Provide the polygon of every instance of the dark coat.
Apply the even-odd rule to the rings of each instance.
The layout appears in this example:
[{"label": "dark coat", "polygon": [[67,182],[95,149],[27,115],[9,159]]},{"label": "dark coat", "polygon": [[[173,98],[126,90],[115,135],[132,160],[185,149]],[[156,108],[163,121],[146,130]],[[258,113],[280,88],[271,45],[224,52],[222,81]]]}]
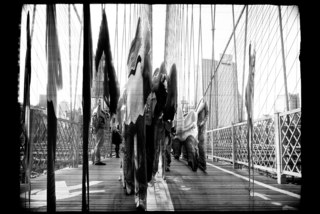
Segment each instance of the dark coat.
[{"label": "dark coat", "polygon": [[119,131],[117,130],[113,130],[112,133],[112,144],[118,145],[122,143],[122,137]]}]

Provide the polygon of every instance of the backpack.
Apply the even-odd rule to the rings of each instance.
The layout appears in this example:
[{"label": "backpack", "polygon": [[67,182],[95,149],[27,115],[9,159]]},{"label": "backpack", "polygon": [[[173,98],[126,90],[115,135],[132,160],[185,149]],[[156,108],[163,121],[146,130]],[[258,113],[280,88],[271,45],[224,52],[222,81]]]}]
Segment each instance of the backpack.
[{"label": "backpack", "polygon": [[99,119],[97,115],[98,114],[94,114],[92,118],[92,124],[93,132],[96,133],[99,127]]}]

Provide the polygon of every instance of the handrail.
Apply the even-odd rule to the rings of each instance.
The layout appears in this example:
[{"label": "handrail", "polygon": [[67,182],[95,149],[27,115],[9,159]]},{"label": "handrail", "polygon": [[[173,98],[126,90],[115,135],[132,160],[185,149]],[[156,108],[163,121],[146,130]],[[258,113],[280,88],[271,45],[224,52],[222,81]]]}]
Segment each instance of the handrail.
[{"label": "handrail", "polygon": [[[82,161],[82,130],[82,121],[78,122],[61,118],[57,118],[57,134],[56,157],[56,169],[67,166],[72,167],[77,167]],[[30,166],[31,167],[30,171],[41,173],[46,169],[47,151],[47,115],[42,111],[44,110],[36,107],[31,107],[30,112],[30,118],[32,126],[30,133],[30,141],[32,141],[32,158]],[[101,151],[101,156],[107,156],[107,151],[110,153],[109,149],[112,145],[109,139],[111,135],[110,130],[105,131],[106,140],[104,145]],[[91,133],[89,136],[89,159],[90,161],[91,151],[94,145]],[[20,156],[21,156],[21,160],[26,156],[25,151],[21,151]],[[23,170],[26,170],[23,164],[23,160],[20,164],[22,169],[21,173],[24,174]]]},{"label": "handrail", "polygon": [[[268,116],[254,120],[253,143],[254,168],[277,174],[278,179],[278,183],[284,182],[282,178],[286,175],[301,177],[301,108],[299,108],[294,110],[277,113],[273,116]],[[247,139],[247,123],[246,121],[207,131],[207,154],[210,154],[210,159],[227,161],[231,163],[235,162],[233,166],[240,165],[247,166],[247,153],[246,149]]]}]

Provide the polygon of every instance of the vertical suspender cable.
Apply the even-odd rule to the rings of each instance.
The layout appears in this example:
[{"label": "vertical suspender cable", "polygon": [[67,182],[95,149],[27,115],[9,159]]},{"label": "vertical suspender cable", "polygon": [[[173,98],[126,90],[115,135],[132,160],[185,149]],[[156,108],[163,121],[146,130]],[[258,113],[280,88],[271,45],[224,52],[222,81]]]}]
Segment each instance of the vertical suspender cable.
[{"label": "vertical suspender cable", "polygon": [[[127,72],[123,72],[122,71],[122,66],[124,62],[125,62],[127,61],[122,59],[125,59],[124,54],[125,54],[124,47],[125,49],[124,43],[125,45],[125,32],[126,34],[125,29],[126,17],[125,4],[124,6],[124,20],[123,29],[122,42],[121,55],[120,64],[121,62],[120,67],[121,74],[120,77],[120,81],[122,81],[122,77],[126,75],[125,73]],[[123,81],[125,82],[125,78]],[[125,67],[124,70],[125,71]]]},{"label": "vertical suspender cable", "polygon": [[133,22],[134,24],[138,22],[136,21],[137,19],[136,8],[136,4],[134,4],[133,9]]},{"label": "vertical suspender cable", "polygon": [[[192,50],[193,58],[192,56],[193,62],[193,88],[194,90],[192,91],[195,91],[195,84],[196,86],[195,79],[196,79],[195,76],[196,71],[195,67],[196,65],[195,61],[196,63],[195,58],[195,44],[194,27],[195,29],[194,25],[193,12],[193,4],[192,6],[192,44],[193,52]],[[193,101],[194,108],[196,108],[196,100]],[[193,99],[195,98],[194,96]]]},{"label": "vertical suspender cable", "polygon": [[190,106],[190,88],[191,86],[190,81],[190,77],[191,61],[192,57],[191,56],[191,46],[193,38],[192,39],[193,23],[193,5],[192,3],[191,18],[190,25],[191,23],[190,31],[189,50],[189,55],[188,62],[189,60],[188,71],[188,102],[189,102],[188,106]]},{"label": "vertical suspender cable", "polygon": [[[230,36],[226,46],[225,47],[224,51],[223,51],[222,55],[223,57],[229,44],[232,38],[234,32],[238,25],[243,13],[245,8],[247,7],[245,5],[242,10],[235,26],[235,27],[232,32]],[[222,57],[221,57],[214,72],[214,74],[212,77],[211,75],[210,81],[204,93],[205,94],[207,93],[209,88],[212,83],[212,78],[213,80],[214,76],[215,75],[221,63],[222,59]]]},{"label": "vertical suspender cable", "polygon": [[243,109],[244,101],[243,103],[244,97],[244,80],[245,72],[245,68],[246,60],[245,62],[246,56],[246,51],[247,35],[247,30],[248,14],[248,5],[246,8],[246,12],[245,29],[244,51],[243,70],[242,85],[242,92],[241,97],[242,95],[241,110],[241,114],[240,116],[242,122],[243,120]]},{"label": "vertical suspender cable", "polygon": [[126,13],[126,6],[128,5],[124,4],[124,12],[125,16],[124,21],[125,19],[124,25],[124,29],[125,33],[124,34],[125,47],[124,51],[125,49],[124,54],[125,52],[125,57],[129,56],[128,55],[127,51],[129,51],[127,47],[127,25],[126,18],[127,20]]},{"label": "vertical suspender cable", "polygon": [[[211,71],[211,76],[213,75],[213,71],[215,68],[214,51],[214,39],[215,23],[216,9],[216,5],[214,5],[214,14],[212,10],[212,4],[211,6],[211,12],[212,30],[212,54]],[[211,109],[212,111],[212,84],[210,85],[209,102],[210,102],[209,107],[209,113],[211,116],[209,120],[209,125],[210,129],[214,128],[215,126],[213,126],[213,119],[212,114],[213,116]],[[217,118],[217,113],[216,111],[215,116]],[[217,127],[217,119],[216,120],[216,125]],[[216,103],[216,98],[215,101],[214,99],[215,103]],[[214,110],[217,111],[217,109]],[[216,80],[216,77],[215,78]]]},{"label": "vertical suspender cable", "polygon": [[[234,46],[235,64],[235,71],[234,84],[234,99],[236,103],[234,109],[235,110],[234,114],[235,120],[234,122],[239,122],[239,108],[238,103],[239,105],[237,90],[238,92],[238,85],[237,68],[237,57],[236,40],[236,32],[234,32]],[[234,9],[234,5],[232,5],[233,24],[233,29],[235,26],[235,20]]]},{"label": "vertical suspender cable", "polygon": [[196,65],[197,67],[195,57],[196,57],[195,52],[195,38],[194,27],[195,29],[194,24],[194,19],[192,23],[193,23],[192,34],[193,38],[192,43],[193,41],[193,78],[194,76],[193,86],[195,94],[194,95],[194,107],[195,109],[197,105],[197,101],[195,96],[197,88],[196,87],[196,76],[194,75],[197,75],[196,70],[197,70]]},{"label": "vertical suspender cable", "polygon": [[[186,56],[188,52],[188,5],[187,3],[187,8],[186,17],[187,21],[186,19],[186,41],[185,48],[184,63],[184,68],[185,66],[184,73],[184,82],[187,82],[185,81],[186,77],[185,79],[186,74],[185,69],[186,71]],[[186,98],[188,95],[187,93],[187,96],[183,96]],[[188,83],[187,86],[188,88]],[[185,92],[185,89],[184,90]]]},{"label": "vertical suspender cable", "polygon": [[279,18],[280,32],[281,42],[282,58],[283,68],[284,80],[286,100],[286,110],[289,111],[289,101],[287,85],[287,80],[286,69],[285,54],[284,47],[283,34],[282,21],[281,12],[281,8],[279,4],[278,6]]},{"label": "vertical suspender cable", "polygon": [[[180,46],[180,67],[179,78],[182,79],[182,72],[184,72],[183,67],[183,40],[184,36],[183,38],[184,26],[184,5],[182,5],[182,9],[181,20],[182,21],[181,28]],[[183,100],[184,86],[184,81],[181,85],[180,83],[180,93],[178,93],[178,95],[180,94],[180,100]]]},{"label": "vertical suspender cable", "polygon": [[185,43],[185,35],[186,37],[185,30],[185,13],[184,11],[185,5],[183,5],[183,23],[182,27],[183,26],[182,43],[182,64],[183,78],[184,82],[183,80],[182,95],[182,101],[184,100],[185,96],[185,52],[186,54],[185,46],[186,48]]},{"label": "vertical suspender cable", "polygon": [[89,212],[89,186],[88,153],[89,127],[91,111],[91,100],[92,68],[92,44],[91,29],[90,6],[89,4],[83,4],[83,29],[84,33],[83,50],[83,86],[82,90],[83,98],[83,166],[82,189],[82,212]]},{"label": "vertical suspender cable", "polygon": [[[200,66],[199,67],[199,62],[200,46],[200,40],[202,40],[202,36],[201,29],[202,31],[201,24],[201,3],[199,6],[199,29],[198,42],[198,46],[197,63],[197,72],[196,79],[195,96],[195,106],[196,108],[197,101],[198,85],[199,68]],[[202,50],[202,45],[201,47],[201,52]],[[201,74],[202,76],[202,71]]]},{"label": "vertical suspender cable", "polygon": [[128,36],[129,34],[128,39],[128,46],[130,44],[132,36],[131,33],[131,24],[132,26],[131,19],[131,14],[132,16],[131,11],[131,5],[130,3],[129,10],[130,10],[129,13],[129,23],[128,21],[129,25],[129,32]]},{"label": "vertical suspender cable", "polygon": [[117,77],[119,77],[118,62],[118,4],[116,4],[116,20],[115,35],[114,50],[115,60],[116,58],[115,62],[117,59],[117,67],[116,71]]},{"label": "vertical suspender cable", "polygon": [[33,10],[32,26],[31,33],[31,44],[32,42],[32,41],[34,29],[35,16],[36,12],[36,5],[35,3]]},{"label": "vertical suspender cable", "polygon": [[[201,53],[200,58],[201,62],[200,60],[201,68],[201,81],[203,84],[203,68],[202,64],[203,54],[203,45],[202,40],[203,42],[202,33],[202,22],[201,20],[201,24],[200,27],[201,25],[200,33],[201,37],[200,38],[200,44],[201,50],[200,54]],[[202,20],[201,16],[202,17],[200,12],[200,17]],[[201,97],[203,97],[203,92],[202,95]],[[201,5],[200,8],[201,10]]]},{"label": "vertical suspender cable", "polygon": [[175,6],[177,5],[173,6],[174,16],[174,41],[173,46],[174,44],[173,51],[174,51],[173,56],[173,60],[172,65],[175,61],[176,63],[177,44],[176,38],[178,37],[176,37],[177,33],[177,27],[176,29],[177,23],[176,25],[177,19],[177,6]]},{"label": "vertical suspender cable", "polygon": [[69,37],[69,70],[70,86],[70,106],[69,104],[70,108],[70,119],[73,120],[72,109],[72,67],[71,63],[72,65],[71,52],[71,17],[70,4],[68,4],[68,21]]},{"label": "vertical suspender cable", "polygon": [[82,35],[83,31],[82,20],[80,23],[81,27],[80,28],[80,36],[79,40],[80,39],[79,43],[78,54],[77,68],[76,81],[75,91],[74,104],[74,108],[75,110],[76,100],[76,95],[77,91],[78,79],[79,67],[80,53],[81,47]]},{"label": "vertical suspender cable", "polygon": [[175,59],[174,61],[177,66],[178,50],[178,24],[179,8],[176,4],[175,9],[175,44],[174,42],[175,46]]},{"label": "vertical suspender cable", "polygon": [[[181,79],[182,75],[183,68],[182,67],[182,58],[183,60],[182,53],[182,47],[183,41],[182,43],[183,27],[183,9],[184,11],[183,5],[180,5],[180,33],[179,38],[180,36],[179,49],[180,53],[179,54],[179,66],[178,79]],[[178,81],[179,87],[178,95],[180,102],[182,99],[182,85],[183,85],[182,81]]]},{"label": "vertical suspender cable", "polygon": [[[213,60],[212,64],[214,73],[213,76],[214,74],[215,85],[214,83],[215,98],[216,96],[215,103],[215,109],[216,123],[216,127],[219,127],[219,77],[218,68],[216,68],[215,63],[215,57],[214,44],[214,40],[213,42]],[[213,31],[215,31],[216,8],[216,4],[214,10],[214,22]],[[222,58],[224,55],[223,53]],[[210,92],[212,93],[212,91]],[[212,94],[210,95],[212,96]]]},{"label": "vertical suspender cable", "polygon": [[[194,90],[192,91],[195,91],[195,69],[196,71],[195,66],[195,55],[194,51],[195,53],[194,42],[195,44],[194,39],[195,39],[194,36],[194,26],[193,11],[193,4],[192,6],[192,29],[191,27],[192,31],[191,29],[192,33],[192,41],[191,39],[192,44],[193,52],[192,50],[193,58],[192,56],[193,62],[193,88]],[[196,100],[193,101],[193,104],[195,108],[196,106]],[[194,99],[194,97],[192,98]]]}]

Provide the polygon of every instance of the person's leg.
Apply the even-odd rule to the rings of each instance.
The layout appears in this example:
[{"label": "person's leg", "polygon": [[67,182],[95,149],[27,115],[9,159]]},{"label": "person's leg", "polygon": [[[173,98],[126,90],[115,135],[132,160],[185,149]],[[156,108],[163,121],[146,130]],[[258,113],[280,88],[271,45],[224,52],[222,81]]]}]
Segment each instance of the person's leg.
[{"label": "person's leg", "polygon": [[166,171],[169,171],[169,169],[171,162],[171,138],[169,134],[165,136],[167,137],[165,139],[166,151]]},{"label": "person's leg", "polygon": [[119,143],[115,144],[115,146],[116,158],[120,158],[119,153]]},{"label": "person's leg", "polygon": [[92,134],[93,148],[91,150],[91,154],[92,164],[95,164],[95,154],[97,143],[98,142],[97,139],[96,133],[94,133]]},{"label": "person's leg", "polygon": [[165,176],[166,172],[165,174],[167,167],[167,159],[166,155],[167,139],[165,133],[165,129],[164,124],[165,123],[161,122],[161,139],[160,143],[162,164],[162,177],[163,179],[167,178]]},{"label": "person's leg", "polygon": [[205,136],[205,132],[203,128],[200,128],[199,131],[199,135],[198,139],[199,141],[198,145],[199,155],[199,168],[205,171],[206,169],[206,149]]},{"label": "person's leg", "polygon": [[154,155],[153,167],[152,176],[154,177],[158,171],[158,167],[160,151],[160,146],[161,132],[160,123],[158,119],[155,120],[154,135],[154,152],[155,150]]},{"label": "person's leg", "polygon": [[188,159],[188,154],[185,143],[186,140],[185,140],[181,142],[181,148],[182,154],[182,158],[187,159]]},{"label": "person's leg", "polygon": [[149,127],[149,125],[146,125],[146,146],[147,170],[147,181],[150,182],[152,178],[153,168],[153,164],[155,155],[155,151],[154,136],[154,128],[153,130],[154,125],[152,123]]},{"label": "person's leg", "polygon": [[136,194],[136,200],[139,203],[135,205],[142,207],[141,208],[145,209],[146,204],[147,190],[148,185],[147,184],[147,170],[146,163],[147,165],[146,158],[146,142],[145,123],[144,116],[139,116],[136,123],[137,147],[137,160],[136,173],[136,177],[138,184],[138,188]]},{"label": "person's leg", "polygon": [[193,171],[197,171],[198,165],[198,143],[196,139],[192,136],[189,136],[186,140],[185,142],[186,152],[188,156],[188,165],[190,165]]},{"label": "person's leg", "polygon": [[99,129],[96,134],[96,140],[97,140],[95,148],[95,163],[100,163],[101,161],[101,155],[100,151],[103,145],[104,141],[104,131],[103,129]]},{"label": "person's leg", "polygon": [[125,189],[125,185],[124,170],[125,166],[123,165],[125,165],[124,160],[124,153],[125,151],[124,144],[125,143],[121,144],[120,151],[120,173],[119,180],[123,181],[122,182],[123,189],[124,187]]},{"label": "person's leg", "polygon": [[181,153],[181,148],[182,144],[180,140],[177,138],[173,139],[172,140],[172,146],[174,157],[177,160],[179,160]]},{"label": "person's leg", "polygon": [[125,130],[124,139],[125,137],[124,146],[124,160],[123,164],[124,178],[127,191],[127,194],[133,194],[134,192],[134,183],[133,164],[133,160],[132,162],[133,156],[133,150],[134,146],[133,135],[133,125],[131,124],[129,125],[125,125]]}]

